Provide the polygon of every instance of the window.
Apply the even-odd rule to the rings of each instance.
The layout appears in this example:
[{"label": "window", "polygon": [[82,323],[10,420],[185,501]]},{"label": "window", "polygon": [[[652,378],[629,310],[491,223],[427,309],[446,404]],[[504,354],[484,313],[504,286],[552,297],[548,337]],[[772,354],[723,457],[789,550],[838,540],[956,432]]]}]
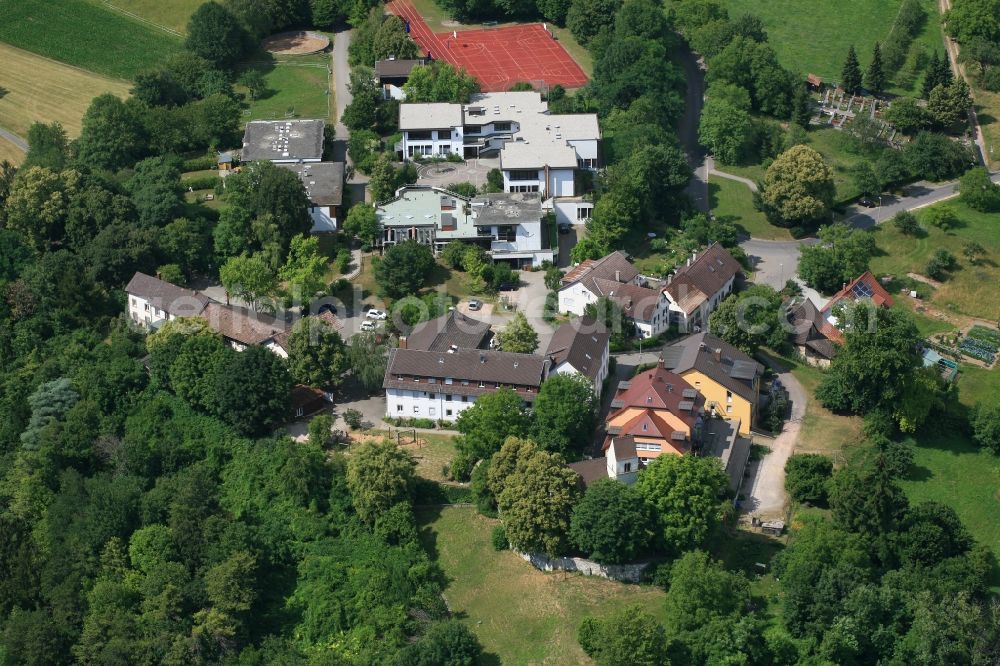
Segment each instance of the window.
[{"label": "window", "polygon": [[451,409],[447,409],[446,412],[446,416],[451,417],[453,414],[453,410]]},{"label": "window", "polygon": [[508,176],[509,180],[538,180],[538,170],[510,170]]},{"label": "window", "polygon": [[419,406],[415,405],[413,407],[413,413],[418,414],[419,414],[420,409]]},{"label": "window", "polygon": [[429,416],[434,417],[436,414],[436,408],[434,407],[430,407],[429,410]]},{"label": "window", "polygon": [[732,407],[731,405],[727,405],[726,408],[726,412],[728,413],[732,413]]},{"label": "window", "polygon": [[404,408],[402,404],[397,404],[397,412],[402,412]]},{"label": "window", "polygon": [[512,226],[499,226],[497,230],[496,240],[506,242],[516,242],[516,227]]},{"label": "window", "polygon": [[464,135],[480,135],[481,126],[464,126]]},{"label": "window", "polygon": [[145,303],[144,306],[144,311],[148,312],[150,309],[150,307],[148,303]]},{"label": "window", "polygon": [[579,166],[582,168],[591,169],[595,169],[596,167],[597,160],[593,158],[578,159]]},{"label": "window", "polygon": [[507,132],[511,131],[512,126],[512,122],[493,122],[494,132]]},{"label": "window", "polygon": [[423,131],[407,131],[407,138],[409,141],[422,140],[432,140],[432,131],[428,130]]},{"label": "window", "polygon": [[296,416],[299,417],[303,416],[304,412],[304,408],[303,407],[300,407],[296,408]]},{"label": "window", "polygon": [[468,401],[468,396],[462,396],[462,401],[463,403],[467,403]]},{"label": "window", "polygon": [[732,392],[727,390],[726,395],[727,403],[731,404],[733,400],[733,396]]},{"label": "window", "polygon": [[485,383],[484,381],[480,381],[479,383],[479,387],[481,388],[485,388]]},{"label": "window", "polygon": [[136,307],[137,306],[137,302],[135,298],[133,296],[130,300],[132,307]]},{"label": "window", "polygon": [[582,206],[577,208],[576,215],[578,221],[586,220],[592,218],[593,208],[591,207],[584,207]]},{"label": "window", "polygon": [[508,190],[512,193],[532,193],[540,191],[538,185],[520,185],[518,186],[511,186]]},{"label": "window", "polygon": [[453,398],[452,394],[447,394],[445,399],[447,400],[445,401],[451,402]]},{"label": "window", "polygon": [[632,464],[633,463],[627,462],[625,463],[624,464],[624,472],[627,473],[631,472]]},{"label": "window", "polygon": [[446,377],[444,383],[447,385],[452,385],[454,380],[450,377]]}]

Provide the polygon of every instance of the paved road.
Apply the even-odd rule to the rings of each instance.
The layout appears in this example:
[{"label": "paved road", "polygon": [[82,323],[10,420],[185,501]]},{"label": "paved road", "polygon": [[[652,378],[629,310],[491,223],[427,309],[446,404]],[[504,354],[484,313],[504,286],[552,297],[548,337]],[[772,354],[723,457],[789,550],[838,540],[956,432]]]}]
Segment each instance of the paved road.
[{"label": "paved road", "polygon": [[747,498],[741,506],[741,512],[755,515],[765,520],[775,518],[784,518],[787,499],[784,487],[785,474],[784,469],[786,462],[795,449],[808,401],[808,394],[795,377],[783,367],[765,358],[768,365],[778,373],[778,377],[787,391],[791,407],[790,417],[785,423],[781,432],[770,444],[770,451],[760,459],[750,463],[751,481],[746,487]]},{"label": "paved road", "polygon": [[[917,183],[906,188],[906,195],[901,197],[887,194],[881,197],[882,206],[874,208],[866,208],[855,205],[850,207],[845,221],[856,228],[869,229],[892,218],[897,213],[904,210],[913,210],[921,208],[958,196],[958,181],[951,181],[944,183]],[[991,180],[995,183],[1000,183],[1000,170],[991,174]]]},{"label": "paved road", "polygon": [[753,192],[757,192],[758,188],[757,183],[750,179],[733,174],[717,170],[715,167],[714,159],[710,156],[706,156],[706,163],[709,175],[713,175],[730,180],[742,183],[746,186]]},{"label": "paved road", "polygon": [[28,142],[18,135],[4,129],[0,128],[0,138],[5,139],[13,144],[26,153],[29,148]]},{"label": "paved road", "polygon": [[708,166],[705,153],[698,140],[698,130],[704,98],[705,86],[704,63],[694,52],[682,47],[677,54],[677,59],[683,70],[687,84],[685,99],[685,109],[678,126],[678,137],[694,173],[694,177],[686,189],[697,209],[705,213],[710,213],[708,193]]},{"label": "paved road", "polygon": [[347,153],[347,141],[349,137],[349,131],[341,121],[344,110],[351,102],[353,98],[349,90],[350,74],[350,66],[348,60],[348,51],[351,40],[351,33],[348,29],[335,33],[331,59],[334,80],[336,114],[334,151],[333,160],[345,162],[351,175],[346,184],[350,202],[365,202],[367,176],[354,172],[352,161]]}]

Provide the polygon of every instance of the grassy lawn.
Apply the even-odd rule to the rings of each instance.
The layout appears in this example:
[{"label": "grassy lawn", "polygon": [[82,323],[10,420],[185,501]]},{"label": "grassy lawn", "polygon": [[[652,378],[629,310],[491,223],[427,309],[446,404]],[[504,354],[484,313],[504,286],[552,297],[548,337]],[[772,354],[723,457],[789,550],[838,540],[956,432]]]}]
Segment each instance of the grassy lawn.
[{"label": "grassy lawn", "polygon": [[576,634],[581,621],[589,615],[604,615],[630,604],[639,604],[663,622],[664,616],[664,592],[658,588],[627,585],[599,578],[573,574],[540,572],[511,551],[495,552],[490,543],[491,532],[497,521],[478,515],[473,508],[452,507],[437,511],[418,512],[422,542],[441,567],[448,581],[444,594],[451,609],[477,636],[485,649],[495,659],[485,663],[568,665],[591,663],[576,641]]},{"label": "grassy lawn", "polygon": [[[842,0],[838,2],[816,2],[812,0],[771,0],[765,3],[758,0],[722,0],[732,18],[748,13],[760,16],[767,29],[770,43],[777,53],[780,62],[786,67],[803,74],[814,73],[830,83],[839,80],[842,65],[849,46],[854,44],[863,68],[867,67],[875,41],[885,40],[900,6],[900,0]],[[923,32],[916,41],[943,51],[935,0],[921,0],[927,11],[928,19]]]},{"label": "grassy lawn", "polygon": [[[931,296],[930,303],[944,311],[996,321],[1000,318],[1000,301],[997,297],[995,287],[1000,281],[1000,235],[997,230],[997,215],[974,211],[956,200],[937,205],[953,209],[963,224],[956,229],[946,232],[925,223],[926,235],[919,237],[904,236],[891,223],[879,225],[875,231],[881,254],[872,260],[871,269],[878,274],[903,275],[908,272],[923,274],[929,259],[936,250],[944,249],[952,253],[959,260],[960,266]],[[961,255],[964,244],[971,241],[977,242],[987,249],[988,255],[979,265],[973,266]],[[925,219],[928,208],[917,212],[918,219]]]},{"label": "grassy lawn", "polygon": [[20,164],[23,160],[25,155],[19,147],[1,137],[0,138],[0,163],[7,161],[16,165]]},{"label": "grassy lawn", "polygon": [[95,96],[107,92],[123,97],[127,96],[130,85],[125,81],[103,77],[0,43],[0,126],[24,137],[34,121],[48,122],[59,121],[72,138],[79,134],[83,114]]},{"label": "grassy lawn", "polygon": [[295,63],[265,63],[252,65],[264,75],[267,88],[262,97],[249,103],[249,109],[244,111],[244,120],[279,119],[288,117],[299,118],[329,118],[332,105],[332,97],[326,93],[331,89],[328,68],[329,58],[325,56],[307,56]]},{"label": "grassy lawn", "polygon": [[137,15],[142,19],[177,32],[186,32],[188,20],[195,10],[202,4],[205,0],[170,0],[166,2],[162,0],[106,0],[113,7]]},{"label": "grassy lawn", "polygon": [[87,0],[62,0],[55,2],[44,0],[0,0],[0,41],[85,69],[109,76],[130,79],[138,73],[159,66],[169,55],[181,49],[180,39]]},{"label": "grassy lawn", "polygon": [[986,157],[994,169],[1000,162],[1000,93],[987,91],[977,88],[973,91],[976,111],[985,139],[987,153]]},{"label": "grassy lawn", "polygon": [[[433,0],[411,0],[413,5],[423,18],[430,29],[435,33],[478,29],[483,28],[482,24],[465,24],[452,20],[447,10]],[[559,27],[549,24],[549,28],[553,31],[555,37],[588,76],[592,76],[593,70],[593,62],[590,52],[575,39],[568,29]],[[515,22],[500,23],[499,26],[508,26],[519,25]]]},{"label": "grassy lawn", "polygon": [[771,225],[763,214],[753,207],[753,194],[745,184],[725,178],[709,176],[709,201],[712,212],[718,219],[732,218],[739,228],[750,237],[771,240],[791,240],[792,238],[787,229]]},{"label": "grassy lawn", "polygon": [[391,436],[389,431],[381,430],[373,430],[366,433],[379,438],[389,436],[391,440],[395,442],[395,434],[398,430],[401,434],[400,446],[410,452],[414,457],[417,463],[417,476],[439,482],[447,480],[442,472],[445,465],[451,462],[457,451],[453,435],[425,433],[417,433],[417,442],[413,441],[412,434],[407,432],[405,428],[393,428]]}]

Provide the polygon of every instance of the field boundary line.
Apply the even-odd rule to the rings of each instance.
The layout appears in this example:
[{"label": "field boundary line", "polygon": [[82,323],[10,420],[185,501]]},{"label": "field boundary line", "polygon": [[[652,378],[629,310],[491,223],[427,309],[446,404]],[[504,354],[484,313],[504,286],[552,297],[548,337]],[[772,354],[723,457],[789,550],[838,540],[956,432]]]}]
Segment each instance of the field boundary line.
[{"label": "field boundary line", "polygon": [[186,37],[184,34],[172,29],[152,21],[120,7],[115,6],[110,0],[101,0],[102,4],[113,11],[121,14],[141,23],[157,29],[182,39]]},{"label": "field boundary line", "polygon": [[89,75],[98,77],[113,81],[118,81],[124,83],[131,84],[134,82],[124,78],[112,76],[87,69],[43,55],[36,52],[21,48],[10,43],[0,41],[0,46],[9,48],[49,62],[55,64],[75,70]]}]

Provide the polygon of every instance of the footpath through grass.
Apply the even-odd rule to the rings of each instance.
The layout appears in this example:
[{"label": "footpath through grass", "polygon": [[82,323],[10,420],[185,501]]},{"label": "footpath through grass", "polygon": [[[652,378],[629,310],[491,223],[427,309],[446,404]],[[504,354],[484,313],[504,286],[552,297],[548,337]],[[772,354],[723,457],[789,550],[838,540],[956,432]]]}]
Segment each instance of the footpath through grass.
[{"label": "footpath through grass", "polygon": [[134,20],[103,6],[83,0],[0,0],[0,41],[78,67],[108,76],[130,79],[140,72],[157,67],[171,54],[181,49],[181,40],[163,31]]},{"label": "footpath through grass", "polygon": [[125,98],[131,85],[119,79],[112,79],[75,68],[4,44],[0,45],[0,126],[24,137],[32,122],[60,122],[72,138],[80,133],[82,117],[94,96],[109,92]]},{"label": "footpath through grass", "polygon": [[656,587],[631,585],[575,574],[540,572],[511,551],[496,552],[491,545],[491,531],[498,521],[478,515],[473,507],[450,507],[442,510],[420,511],[417,515],[422,543],[441,567],[448,581],[444,593],[450,608],[478,637],[488,655],[495,658],[485,663],[571,665],[591,662],[576,642],[577,630],[582,620],[589,615],[604,616],[630,604],[639,604],[662,622],[665,618],[664,592]]},{"label": "footpath through grass", "polygon": [[[958,259],[959,267],[936,289],[928,300],[933,305],[947,312],[981,318],[991,321],[1000,320],[1000,299],[996,293],[1000,280],[1000,216],[978,212],[955,199],[934,206],[949,208],[955,212],[961,222],[960,226],[950,231],[943,231],[926,223],[929,208],[915,212],[926,233],[919,236],[904,236],[890,221],[879,225],[874,232],[881,253],[871,261],[871,269],[877,274],[890,274],[902,276],[909,272],[925,274],[927,264],[933,254],[940,249],[947,250]],[[986,249],[987,255],[974,265],[961,253],[968,242],[977,242]]]},{"label": "footpath through grass", "polygon": [[764,214],[753,207],[753,193],[745,184],[718,176],[709,176],[709,201],[712,212],[718,220],[731,219],[742,232],[753,238],[772,240],[791,240],[792,236],[787,229],[770,224]]}]

